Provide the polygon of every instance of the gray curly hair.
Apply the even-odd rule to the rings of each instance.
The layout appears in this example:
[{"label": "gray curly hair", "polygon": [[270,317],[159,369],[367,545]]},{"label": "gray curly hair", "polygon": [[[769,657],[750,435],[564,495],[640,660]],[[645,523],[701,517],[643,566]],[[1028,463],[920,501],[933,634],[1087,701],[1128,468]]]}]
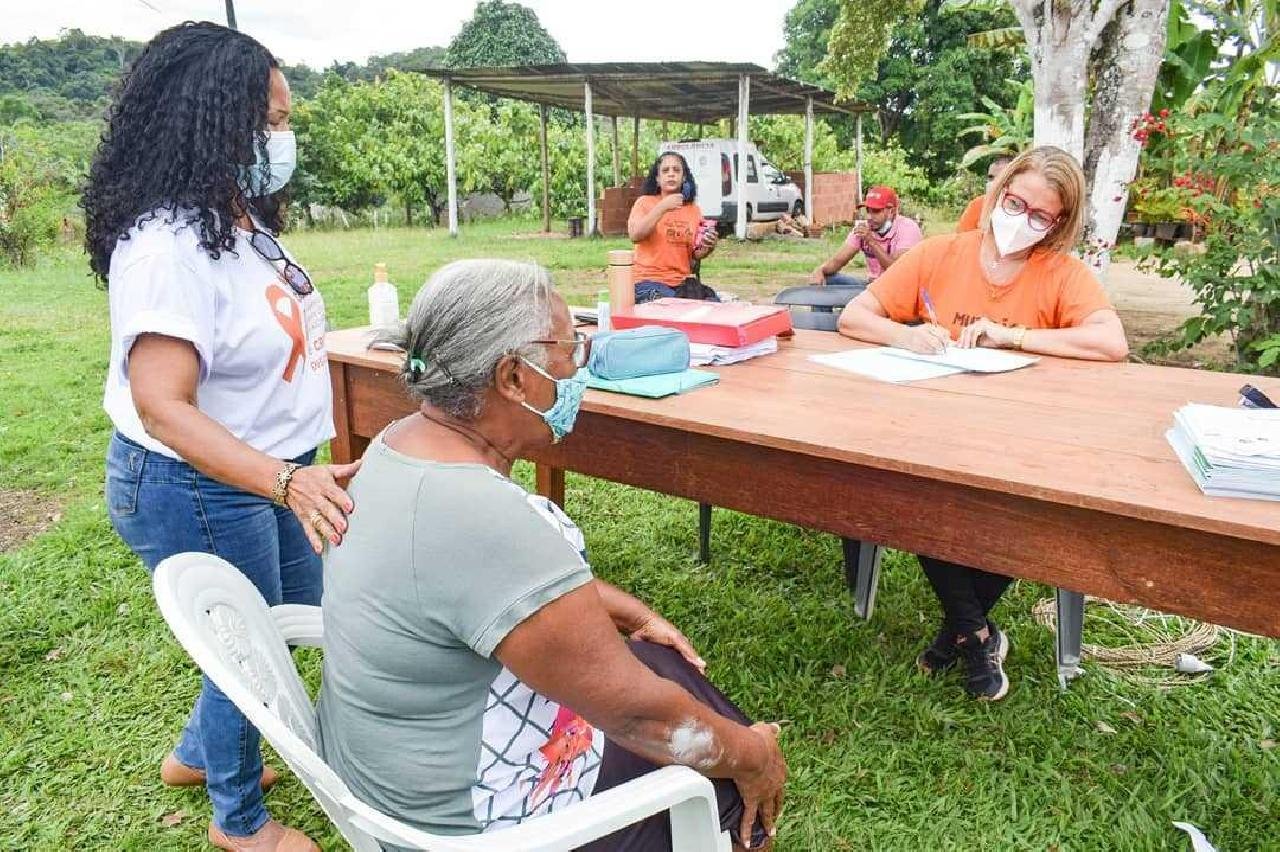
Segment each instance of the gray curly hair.
[{"label": "gray curly hair", "polygon": [[539,366],[546,366],[546,348],[529,346],[529,342],[549,336],[552,324],[551,305],[555,291],[547,271],[538,264],[496,259],[454,261],[435,272],[417,293],[401,328],[386,338],[402,347],[407,355],[400,376],[411,396],[461,420],[474,420],[481,412],[485,390],[491,385],[497,364],[506,354],[517,353]]}]

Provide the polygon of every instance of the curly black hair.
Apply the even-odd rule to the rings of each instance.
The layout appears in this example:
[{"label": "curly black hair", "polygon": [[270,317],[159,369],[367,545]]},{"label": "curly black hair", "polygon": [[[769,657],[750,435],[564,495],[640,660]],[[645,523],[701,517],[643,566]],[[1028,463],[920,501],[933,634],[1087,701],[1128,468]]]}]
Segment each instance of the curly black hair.
[{"label": "curly black hair", "polygon": [[121,80],[108,112],[106,128],[94,157],[80,203],[86,218],[86,246],[93,274],[105,284],[114,247],[133,228],[165,211],[171,219],[184,214],[188,226],[196,230],[201,249],[214,259],[234,248],[234,223],[238,214],[251,213],[273,231],[281,230],[283,197],[246,198],[238,186],[242,166],[254,162],[255,150],[266,159],[267,121],[271,70],[279,67],[273,55],[251,36],[210,22],[186,22],[161,32],[148,43]]},{"label": "curly black hair", "polygon": [[676,157],[680,162],[684,172],[686,182],[690,185],[691,191],[685,196],[689,199],[696,197],[697,191],[695,179],[687,161],[680,153],[673,151],[665,151],[658,156],[651,166],[641,189],[642,195],[661,195],[661,190],[658,184],[658,171],[663,160],[669,157]]}]

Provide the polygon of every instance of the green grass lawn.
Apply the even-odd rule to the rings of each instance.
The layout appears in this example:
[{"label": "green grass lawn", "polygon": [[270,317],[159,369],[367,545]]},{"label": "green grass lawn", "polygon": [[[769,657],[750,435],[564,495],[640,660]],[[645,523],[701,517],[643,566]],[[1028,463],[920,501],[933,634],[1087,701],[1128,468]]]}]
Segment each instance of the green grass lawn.
[{"label": "green grass lawn", "polygon": [[[584,529],[597,573],[644,598],[686,630],[710,663],[710,676],[757,718],[794,720],[783,736],[792,773],[779,850],[1088,849],[1190,849],[1172,820],[1198,823],[1222,851],[1280,849],[1280,651],[1275,642],[1243,636],[1218,648],[1219,671],[1204,682],[1165,692],[1093,667],[1064,694],[1057,689],[1051,633],[1030,619],[1030,606],[1048,590],[1019,582],[996,613],[1012,639],[1010,696],[995,706],[968,701],[955,679],[932,681],[914,673],[914,656],[932,634],[937,609],[912,557],[890,553],[873,621],[856,621],[843,582],[836,539],[768,521],[718,511],[710,567],[696,563],[696,508],[688,502],[570,475],[567,508]],[[63,249],[29,270],[0,270],[0,487],[55,519],[44,533],[0,557],[0,849],[202,849],[209,808],[203,792],[165,789],[156,773],[197,691],[198,677],[153,606],[146,574],[109,527],[100,490],[109,423],[99,407],[108,351],[107,304],[78,252]],[[446,260],[487,255],[537,260],[549,266],[572,300],[604,287],[604,252],[623,241],[555,240],[524,237],[529,223],[502,221],[464,228],[461,238],[425,230],[296,234],[287,240],[324,290],[336,328],[362,323],[373,262],[386,260],[405,304],[428,273]],[[799,281],[836,242],[725,245],[707,265],[707,281],[751,298]],[[335,849],[343,845],[300,783],[289,777],[267,797],[272,813]],[[312,686],[317,681],[317,656],[308,652],[302,663]]]}]

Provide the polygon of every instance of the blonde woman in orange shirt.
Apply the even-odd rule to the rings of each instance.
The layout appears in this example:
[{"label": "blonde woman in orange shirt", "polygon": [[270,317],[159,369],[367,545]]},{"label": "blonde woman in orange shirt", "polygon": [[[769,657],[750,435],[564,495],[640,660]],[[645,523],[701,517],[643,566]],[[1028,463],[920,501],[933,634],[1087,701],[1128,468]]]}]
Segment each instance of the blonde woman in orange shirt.
[{"label": "blonde woman in orange shirt", "polygon": [[[1001,173],[987,195],[979,230],[931,237],[910,251],[846,307],[839,320],[840,333],[856,339],[928,353],[939,353],[945,346],[1006,348],[1053,356],[1116,362],[1127,357],[1128,346],[1121,322],[1092,271],[1070,253],[1079,237],[1085,200],[1083,174],[1074,157],[1057,147],[1041,146],[1019,155]],[[972,697],[997,701],[1007,693],[1009,682],[1002,666],[1009,642],[988,615],[1011,580],[1004,576],[920,555],[920,562],[942,606],[943,626],[932,644],[918,656],[918,666],[928,673],[942,672],[963,660],[967,673],[966,689]],[[934,307],[933,322],[922,298],[927,290]]]}]

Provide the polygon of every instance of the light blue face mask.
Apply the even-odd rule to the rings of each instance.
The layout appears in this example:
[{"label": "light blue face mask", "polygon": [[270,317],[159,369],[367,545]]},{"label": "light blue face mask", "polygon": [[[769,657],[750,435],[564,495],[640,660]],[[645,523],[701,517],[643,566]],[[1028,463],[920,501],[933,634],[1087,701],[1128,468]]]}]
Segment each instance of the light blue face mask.
[{"label": "light blue face mask", "polygon": [[522,406],[541,417],[552,432],[553,443],[558,443],[573,429],[587,384],[586,371],[581,369],[570,378],[557,379],[538,366],[521,357],[525,364],[555,384],[556,394],[554,404],[545,411],[539,411],[526,402],[520,401]]},{"label": "light blue face mask", "polygon": [[296,167],[297,159],[296,137],[293,131],[269,131],[267,135],[266,148],[267,158],[263,160],[255,142],[255,164],[241,167],[240,186],[248,197],[263,197],[279,191],[289,182]]}]

